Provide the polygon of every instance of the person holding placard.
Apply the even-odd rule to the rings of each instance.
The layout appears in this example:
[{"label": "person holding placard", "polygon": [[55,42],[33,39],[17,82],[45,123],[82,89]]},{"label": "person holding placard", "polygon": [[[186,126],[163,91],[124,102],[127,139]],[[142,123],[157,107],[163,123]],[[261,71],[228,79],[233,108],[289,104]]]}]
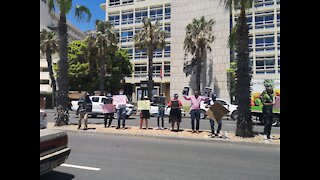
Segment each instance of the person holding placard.
[{"label": "person holding placard", "polygon": [[118,125],[116,129],[120,129],[120,122],[122,118],[122,129],[125,129],[126,112],[126,103],[128,103],[128,101],[127,96],[123,94],[123,90],[121,89],[120,88],[119,95],[114,96],[113,100],[113,104],[116,105],[117,113]]},{"label": "person holding placard", "polygon": [[171,131],[174,131],[174,127],[175,121],[177,124],[177,132],[179,132],[179,130],[181,119],[181,111],[182,103],[178,98],[178,94],[174,94],[174,98],[168,103],[168,107],[171,107],[169,118],[169,122],[170,124],[170,121],[172,126]]},{"label": "person holding placard", "polygon": [[[111,94],[109,93],[105,96],[108,98],[103,99],[103,104],[104,102],[103,108],[105,117],[104,115],[104,124],[105,128],[110,126],[114,118],[114,116],[115,110],[116,110],[114,105],[113,104],[113,99]],[[108,121],[109,118],[109,123]]]},{"label": "person holding placard", "polygon": [[[210,120],[211,133],[211,137],[217,136],[221,138],[223,136],[220,133],[222,126],[222,119],[216,119],[216,121],[218,125],[217,131],[215,133],[214,126],[215,122],[214,121],[211,117],[210,119],[209,122]],[[216,95],[212,93],[211,97],[212,98],[208,100],[207,103],[206,107],[209,108],[216,102]]]},{"label": "person holding placard", "polygon": [[[144,119],[146,126],[146,130],[148,130],[148,119],[150,119],[150,109],[149,111],[150,107],[149,109],[142,109],[140,113],[140,129],[142,129],[143,121]],[[143,101],[149,101],[148,97],[146,96],[144,96]]]}]

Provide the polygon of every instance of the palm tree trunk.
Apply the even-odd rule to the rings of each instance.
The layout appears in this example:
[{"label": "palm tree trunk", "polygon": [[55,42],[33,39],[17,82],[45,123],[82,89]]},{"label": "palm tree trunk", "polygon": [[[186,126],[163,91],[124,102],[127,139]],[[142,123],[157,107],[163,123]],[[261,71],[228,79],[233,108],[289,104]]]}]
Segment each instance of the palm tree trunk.
[{"label": "palm tree trunk", "polygon": [[53,74],[52,63],[52,56],[51,51],[49,48],[46,52],[46,56],[48,65],[49,76],[50,76],[52,88],[52,106],[55,107],[56,91],[56,82]]},{"label": "palm tree trunk", "polygon": [[64,14],[60,14],[60,19],[58,24],[59,40],[59,49],[60,59],[58,64],[59,68],[59,72],[57,80],[58,84],[58,88],[57,103],[58,106],[62,106],[63,109],[67,109],[69,105],[68,101],[68,90],[69,86],[68,77],[68,56],[67,58],[68,49],[67,28],[66,19],[66,15]]},{"label": "palm tree trunk", "polygon": [[100,95],[104,95],[105,83],[106,67],[106,61],[104,57],[102,60],[101,58],[100,65],[100,81],[99,85]]},{"label": "palm tree trunk", "polygon": [[153,49],[149,49],[148,54],[148,82],[149,80],[148,85],[148,96],[150,100],[152,99],[152,95],[153,83],[151,86],[151,83],[153,79]]},{"label": "palm tree trunk", "polygon": [[246,22],[246,16],[244,6],[241,6],[241,12],[238,21],[239,25],[237,29],[237,36],[238,38],[236,43],[237,63],[237,69],[236,73],[237,79],[237,85],[236,89],[237,93],[238,107],[239,114],[237,123],[236,134],[237,136],[246,137],[253,137],[253,131],[251,115],[250,102],[250,97],[251,67],[249,66],[249,62],[248,31],[248,26]]}]

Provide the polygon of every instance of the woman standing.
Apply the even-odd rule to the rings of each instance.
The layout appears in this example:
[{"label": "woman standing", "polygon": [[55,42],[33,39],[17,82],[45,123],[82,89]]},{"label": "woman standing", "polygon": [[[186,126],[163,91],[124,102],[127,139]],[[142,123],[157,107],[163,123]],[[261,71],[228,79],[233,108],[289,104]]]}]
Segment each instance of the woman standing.
[{"label": "woman standing", "polygon": [[[147,131],[148,127],[148,120],[150,117],[150,111],[148,110],[141,110],[140,117],[140,129],[142,129],[143,120],[145,120],[146,128]],[[144,96],[143,100],[149,100],[147,96]]]},{"label": "woman standing", "polygon": [[177,124],[177,133],[179,130],[181,119],[181,110],[182,104],[181,102],[178,98],[178,94],[174,94],[174,98],[168,103],[168,107],[171,107],[169,119],[169,123],[171,122],[172,127],[171,131],[174,131],[174,127],[175,121]]}]

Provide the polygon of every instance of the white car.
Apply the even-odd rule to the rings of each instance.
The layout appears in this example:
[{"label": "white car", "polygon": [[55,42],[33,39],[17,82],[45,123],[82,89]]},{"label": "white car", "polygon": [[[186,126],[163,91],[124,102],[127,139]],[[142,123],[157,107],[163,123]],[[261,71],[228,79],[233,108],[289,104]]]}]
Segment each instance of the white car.
[{"label": "white car", "polygon": [[[150,115],[153,116],[157,116],[158,112],[158,104],[151,104],[150,109]],[[166,105],[165,110],[165,116],[169,116],[170,114],[171,107],[167,107]],[[182,116],[185,116],[185,113],[183,109],[181,111]]]},{"label": "white car", "polygon": [[[229,113],[226,115],[229,116],[234,120],[236,120],[238,115],[238,109],[237,111],[238,106],[236,105],[231,104],[226,101],[222,99],[217,98],[216,100],[221,104],[227,109],[229,110]],[[206,111],[210,108],[206,108],[206,104],[207,105],[204,101],[201,101],[201,106],[200,104],[201,112],[200,118],[204,119],[205,117],[206,119]]]},{"label": "white car", "polygon": [[40,129],[46,129],[47,127],[47,113],[43,110],[40,109]]}]

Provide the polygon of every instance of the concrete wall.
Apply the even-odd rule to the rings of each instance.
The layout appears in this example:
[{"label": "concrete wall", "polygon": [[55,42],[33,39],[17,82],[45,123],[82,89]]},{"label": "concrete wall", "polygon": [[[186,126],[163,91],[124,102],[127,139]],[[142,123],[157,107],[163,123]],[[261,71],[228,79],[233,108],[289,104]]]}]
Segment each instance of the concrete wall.
[{"label": "concrete wall", "polygon": [[[201,83],[201,90],[206,86],[213,88],[218,97],[230,101],[230,99],[227,87],[227,70],[230,64],[230,51],[227,45],[230,26],[230,15],[229,11],[225,9],[223,4],[219,4],[219,1],[205,0],[200,0],[196,2],[193,0],[180,0],[171,2],[171,73],[170,94],[178,93],[180,96],[184,86],[194,87],[195,83],[194,78],[190,77],[187,77],[183,71],[184,59],[184,54],[183,43],[185,36],[185,28],[190,22],[191,24],[193,17],[198,19],[202,16],[205,16],[206,20],[213,18],[215,22],[213,29],[213,33],[215,37],[215,41],[211,44],[212,51],[207,54],[206,68],[203,67]],[[190,92],[194,92],[192,88]]]}]

